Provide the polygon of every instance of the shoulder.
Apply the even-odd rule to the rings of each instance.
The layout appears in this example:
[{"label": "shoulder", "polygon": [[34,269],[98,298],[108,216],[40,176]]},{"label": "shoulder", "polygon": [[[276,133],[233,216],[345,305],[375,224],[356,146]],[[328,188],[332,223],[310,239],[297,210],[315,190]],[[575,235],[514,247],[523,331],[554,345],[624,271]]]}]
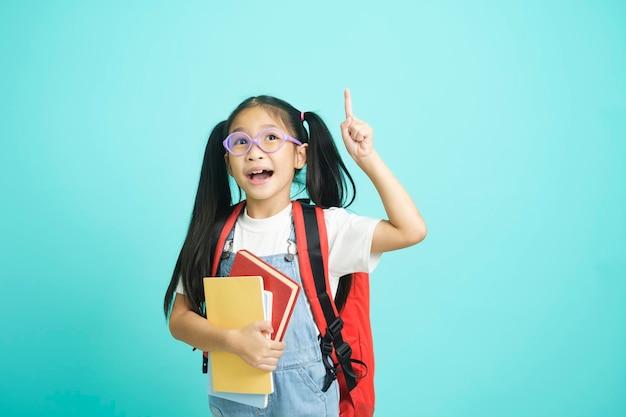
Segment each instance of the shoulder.
[{"label": "shoulder", "polygon": [[361,220],[364,221],[368,220],[375,221],[381,220],[373,218],[359,215],[348,210],[344,208],[338,207],[331,207],[329,208],[323,209],[324,215],[326,222],[334,222],[338,221],[353,220],[357,221]]},{"label": "shoulder", "polygon": [[378,219],[359,215],[349,211],[344,208],[332,207],[333,208],[324,209],[324,217],[329,236],[335,235],[338,233],[352,231],[352,233],[356,232],[357,234],[365,232],[368,235],[372,229],[373,230],[380,220]]},{"label": "shoulder", "polygon": [[345,218],[351,214],[346,210],[346,209],[338,207],[333,207],[329,208],[323,209],[325,219],[327,223],[330,221],[336,221],[334,220]]},{"label": "shoulder", "polygon": [[353,213],[343,208],[335,207],[323,209],[326,226],[329,230],[339,228],[344,225],[352,219],[350,218],[360,217]]}]

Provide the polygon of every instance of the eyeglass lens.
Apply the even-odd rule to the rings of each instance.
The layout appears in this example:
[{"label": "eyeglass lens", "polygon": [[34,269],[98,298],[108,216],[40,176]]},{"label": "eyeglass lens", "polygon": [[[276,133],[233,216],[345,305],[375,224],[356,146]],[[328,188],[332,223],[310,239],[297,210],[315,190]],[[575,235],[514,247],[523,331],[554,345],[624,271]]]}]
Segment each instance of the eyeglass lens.
[{"label": "eyeglass lens", "polygon": [[[283,133],[278,130],[267,130],[262,133],[255,141],[259,147],[261,149],[266,152],[275,152],[282,146],[285,141],[285,137]],[[251,148],[253,140],[246,134],[241,132],[234,132],[228,139],[228,147],[233,154],[244,154]]]}]

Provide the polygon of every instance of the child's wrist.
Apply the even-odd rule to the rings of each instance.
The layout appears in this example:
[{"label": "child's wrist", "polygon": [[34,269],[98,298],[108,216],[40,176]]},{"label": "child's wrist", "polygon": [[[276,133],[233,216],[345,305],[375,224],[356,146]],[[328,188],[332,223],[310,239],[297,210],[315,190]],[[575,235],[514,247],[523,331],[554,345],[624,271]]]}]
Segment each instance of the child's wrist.
[{"label": "child's wrist", "polygon": [[223,338],[224,346],[225,350],[231,353],[237,353],[239,350],[238,342],[239,338],[238,337],[238,329],[225,329]]},{"label": "child's wrist", "polygon": [[381,159],[375,149],[373,149],[365,155],[358,156],[353,158],[355,162],[362,170],[366,172],[369,170],[374,169],[380,163]]}]

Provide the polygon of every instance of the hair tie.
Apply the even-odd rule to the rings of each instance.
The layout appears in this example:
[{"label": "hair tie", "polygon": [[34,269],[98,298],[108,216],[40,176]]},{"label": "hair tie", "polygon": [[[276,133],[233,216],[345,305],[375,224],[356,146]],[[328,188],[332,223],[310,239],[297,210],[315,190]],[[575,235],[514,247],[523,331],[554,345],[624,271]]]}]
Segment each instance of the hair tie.
[{"label": "hair tie", "polygon": [[301,122],[304,122],[305,118],[305,113],[303,112],[301,112],[300,115]]}]

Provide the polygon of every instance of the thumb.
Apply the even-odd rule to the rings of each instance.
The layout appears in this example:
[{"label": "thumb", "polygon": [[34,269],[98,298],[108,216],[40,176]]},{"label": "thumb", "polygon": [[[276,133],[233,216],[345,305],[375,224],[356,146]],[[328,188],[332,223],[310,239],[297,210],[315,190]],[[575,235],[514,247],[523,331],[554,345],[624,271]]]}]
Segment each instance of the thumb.
[{"label": "thumb", "polygon": [[274,331],[271,322],[267,321],[261,321],[256,323],[256,330],[263,333],[268,334],[272,334]]}]

